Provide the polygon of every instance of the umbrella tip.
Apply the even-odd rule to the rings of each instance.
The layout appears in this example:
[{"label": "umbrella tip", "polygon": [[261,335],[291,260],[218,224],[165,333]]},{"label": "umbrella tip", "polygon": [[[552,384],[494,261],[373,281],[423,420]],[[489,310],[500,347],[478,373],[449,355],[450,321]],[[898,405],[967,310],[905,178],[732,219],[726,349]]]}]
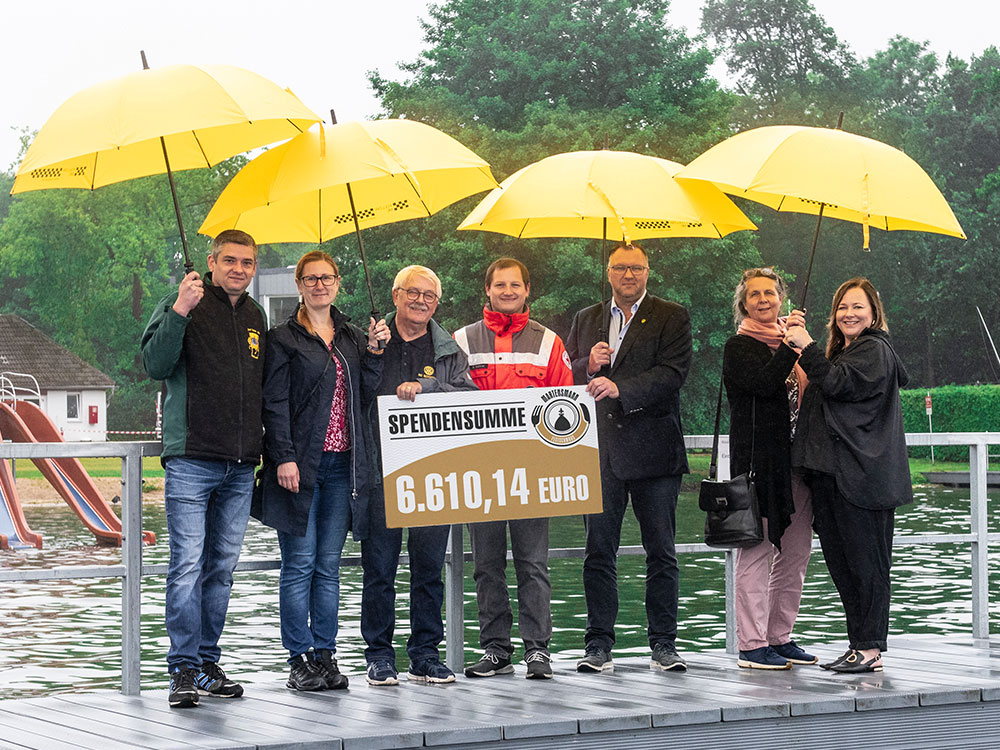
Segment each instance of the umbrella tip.
[{"label": "umbrella tip", "polygon": [[149,66],[147,60],[144,50],[140,50],[141,61],[144,70],[148,70]]},{"label": "umbrella tip", "polygon": [[331,108],[330,111],[331,121],[331,125],[335,125],[337,124],[337,120],[334,109]]}]

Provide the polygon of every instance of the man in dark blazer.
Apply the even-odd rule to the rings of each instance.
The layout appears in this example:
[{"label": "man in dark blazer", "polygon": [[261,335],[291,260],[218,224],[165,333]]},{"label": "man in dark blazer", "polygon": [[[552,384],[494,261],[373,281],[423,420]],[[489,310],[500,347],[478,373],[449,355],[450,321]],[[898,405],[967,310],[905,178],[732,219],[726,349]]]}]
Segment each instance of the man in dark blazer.
[{"label": "man in dark blazer", "polygon": [[692,340],[689,314],[683,307],[647,293],[648,255],[636,244],[617,247],[610,256],[607,272],[613,292],[612,300],[588,307],[576,313],[566,345],[572,363],[575,383],[585,385],[596,401],[602,478],[603,513],[585,516],[586,548],[583,576],[587,608],[586,653],[576,666],[581,673],[613,670],[611,655],[618,604],[616,561],[624,513],[630,497],[639,524],[647,561],[646,608],[653,669],[685,671],[686,665],[675,649],[679,579],[675,548],[675,512],[681,477],[688,469],[679,412],[679,392],[686,378],[692,357]]}]

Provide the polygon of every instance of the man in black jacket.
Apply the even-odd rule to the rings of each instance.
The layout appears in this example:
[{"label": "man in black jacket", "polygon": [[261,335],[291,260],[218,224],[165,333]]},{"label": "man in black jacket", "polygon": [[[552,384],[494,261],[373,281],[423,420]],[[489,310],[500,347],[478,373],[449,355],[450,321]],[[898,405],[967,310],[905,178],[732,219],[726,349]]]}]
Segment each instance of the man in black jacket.
[{"label": "man in black jacket", "polygon": [[142,360],[148,375],[165,383],[162,462],[165,468],[165,499],[170,552],[166,588],[165,610],[170,649],[166,657],[170,676],[169,706],[179,708],[197,706],[199,693],[224,698],[241,697],[244,688],[228,678],[218,664],[221,653],[218,643],[225,621],[231,587],[249,515],[255,467],[262,451],[261,399],[265,318],[262,309],[245,293],[256,270],[257,247],[248,233],[229,229],[215,238],[208,260],[209,273],[203,282],[196,271],[185,276],[176,295],[169,295],[158,303],[142,336]]},{"label": "man in black jacket", "polygon": [[[438,276],[429,268],[412,264],[399,271],[393,283],[393,300],[396,310],[386,318],[391,336],[383,355],[383,372],[378,395],[395,395],[398,399],[414,401],[418,394],[478,390],[469,375],[468,358],[451,336],[433,318],[443,291]],[[380,463],[376,462],[373,491],[369,506],[369,535],[362,541],[363,587],[360,630],[366,642],[366,681],[373,686],[398,685],[393,638],[395,619],[395,581],[402,542],[402,528],[387,528]],[[410,598],[409,609],[411,632],[406,646],[410,662],[407,679],[427,683],[454,683],[455,674],[440,661],[439,646],[444,636],[441,611],[445,589],[441,576],[450,530],[448,525],[409,528],[407,536]],[[374,446],[379,444],[377,404],[373,401],[369,410]],[[381,458],[376,447],[372,456]]]},{"label": "man in black jacket", "polygon": [[618,605],[616,560],[623,518],[630,497],[640,528],[647,561],[646,606],[653,669],[683,670],[687,667],[675,648],[679,580],[674,541],[676,505],[681,476],[688,471],[679,412],[679,391],[686,378],[692,357],[691,321],[685,308],[646,293],[649,268],[646,252],[635,244],[615,248],[609,259],[608,275],[614,299],[583,309],[575,315],[567,342],[576,384],[585,385],[596,401],[602,477],[603,513],[586,516],[586,551],[583,576],[587,606],[586,653],[576,666],[580,672],[599,672],[613,669],[611,656]]}]

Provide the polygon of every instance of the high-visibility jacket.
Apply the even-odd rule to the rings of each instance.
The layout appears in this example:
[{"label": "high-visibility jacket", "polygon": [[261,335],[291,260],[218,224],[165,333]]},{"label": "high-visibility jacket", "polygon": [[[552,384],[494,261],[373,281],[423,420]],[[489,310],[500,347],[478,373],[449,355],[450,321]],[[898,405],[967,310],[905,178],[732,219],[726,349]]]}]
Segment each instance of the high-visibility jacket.
[{"label": "high-visibility jacket", "polygon": [[483,319],[458,330],[453,337],[468,357],[470,374],[480,390],[573,385],[571,363],[560,338],[551,330],[529,318],[529,310],[511,315],[495,312],[487,306],[483,312]]}]

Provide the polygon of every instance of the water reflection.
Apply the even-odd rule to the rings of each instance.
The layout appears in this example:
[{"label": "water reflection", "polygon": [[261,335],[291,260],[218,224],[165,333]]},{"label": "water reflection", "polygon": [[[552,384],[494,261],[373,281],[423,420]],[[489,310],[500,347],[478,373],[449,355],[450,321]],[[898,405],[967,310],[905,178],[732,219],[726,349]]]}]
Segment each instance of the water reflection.
[{"label": "water reflection", "polygon": [[[116,579],[0,583],[0,698],[118,687],[120,679],[120,581]],[[969,634],[972,626],[969,548],[958,545],[926,545],[895,550],[891,634]],[[286,667],[278,629],[277,571],[239,574],[222,643],[224,667],[240,678],[281,685]],[[680,649],[687,652],[724,646],[724,557],[711,554],[681,556]],[[27,507],[28,524],[44,535],[45,549],[0,553],[2,568],[40,568],[71,565],[119,565],[120,550],[94,546],[93,539],[64,504]],[[585,612],[580,559],[552,560],[554,632],[551,647],[556,656],[571,657],[582,653]],[[968,532],[968,490],[917,487],[915,503],[897,513],[897,534]],[[843,619],[836,593],[817,551],[809,567],[796,636],[800,643],[844,640]],[[643,557],[634,555],[619,560],[620,596],[616,654],[646,654]],[[164,577],[154,575],[143,580],[142,625],[142,686],[147,688],[166,686],[164,658],[168,645],[163,621]],[[342,670],[361,673],[364,643],[360,635],[361,571],[357,566],[341,571],[341,622],[338,656]],[[678,542],[699,542],[703,520],[695,493],[683,493],[678,514]],[[167,562],[167,551],[163,503],[146,503],[143,527],[154,530],[161,542],[145,551],[147,563]],[[245,556],[264,560],[278,556],[274,532],[252,520],[245,542]],[[405,641],[408,634],[407,574],[400,572],[396,642],[398,667],[406,668]],[[552,521],[552,547],[583,546],[583,525],[580,518],[560,518]],[[470,564],[466,569],[466,649],[470,658],[479,638]],[[622,544],[639,545],[638,527],[628,514]],[[1000,615],[1000,576],[991,581],[992,617]],[[990,531],[996,531],[1000,523],[995,506],[990,513]],[[358,545],[349,540],[347,554],[359,554]]]}]

